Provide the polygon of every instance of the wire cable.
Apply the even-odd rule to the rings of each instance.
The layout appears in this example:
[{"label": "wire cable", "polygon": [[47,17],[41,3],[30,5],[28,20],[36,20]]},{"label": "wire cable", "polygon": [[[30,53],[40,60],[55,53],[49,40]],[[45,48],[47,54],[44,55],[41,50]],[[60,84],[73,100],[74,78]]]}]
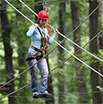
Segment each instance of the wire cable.
[{"label": "wire cable", "polygon": [[[2,96],[0,99],[0,100],[13,94],[29,86],[31,83],[30,83],[26,84],[26,85],[22,87],[17,90],[14,91],[10,93],[5,96]],[[97,93],[101,91],[99,91],[94,91],[91,93]],[[85,92],[82,92],[82,94],[85,94]],[[102,91],[101,93],[103,93]],[[63,96],[62,94],[61,96]]]},{"label": "wire cable", "polygon": [[[102,62],[103,62],[103,60],[93,54],[80,46],[68,38],[64,35],[58,31],[58,34],[62,35],[61,36],[65,38],[72,43],[86,52],[95,58]],[[22,4],[26,6],[31,12],[37,16],[38,16],[37,13],[36,13],[29,7],[21,0],[19,0]],[[53,28],[49,23],[48,25],[54,30],[54,26]]]},{"label": "wire cable", "polygon": [[14,91],[10,93],[5,96],[1,97],[0,100],[13,94],[25,88],[31,84],[32,83],[30,83],[26,84],[26,85],[22,87],[17,90]]}]

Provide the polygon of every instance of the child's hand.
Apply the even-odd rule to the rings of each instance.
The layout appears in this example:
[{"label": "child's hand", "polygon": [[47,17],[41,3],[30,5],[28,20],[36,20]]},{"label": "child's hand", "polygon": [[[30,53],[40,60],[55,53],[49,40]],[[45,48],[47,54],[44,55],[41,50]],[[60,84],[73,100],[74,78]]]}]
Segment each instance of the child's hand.
[{"label": "child's hand", "polygon": [[54,29],[54,33],[57,34],[58,32],[58,30],[56,29]]},{"label": "child's hand", "polygon": [[35,23],[34,26],[37,27],[38,27],[38,24]]}]

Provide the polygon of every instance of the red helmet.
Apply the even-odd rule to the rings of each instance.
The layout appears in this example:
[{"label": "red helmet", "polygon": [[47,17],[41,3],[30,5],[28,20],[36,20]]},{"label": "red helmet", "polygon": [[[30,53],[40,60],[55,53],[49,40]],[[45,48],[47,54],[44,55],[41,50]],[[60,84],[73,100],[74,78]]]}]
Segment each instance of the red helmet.
[{"label": "red helmet", "polygon": [[38,15],[38,19],[48,19],[49,17],[47,12],[43,10],[39,12]]}]

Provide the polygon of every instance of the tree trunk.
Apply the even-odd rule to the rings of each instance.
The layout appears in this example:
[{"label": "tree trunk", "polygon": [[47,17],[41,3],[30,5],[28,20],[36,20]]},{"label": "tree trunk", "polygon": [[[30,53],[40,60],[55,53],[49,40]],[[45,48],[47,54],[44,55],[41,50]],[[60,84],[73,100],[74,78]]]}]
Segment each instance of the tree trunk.
[{"label": "tree trunk", "polygon": [[[99,9],[99,29],[102,30],[103,24],[103,4],[102,4]],[[99,46],[102,51],[103,51],[103,33],[101,33],[99,37]],[[100,79],[100,86],[103,90],[103,78],[101,76]],[[103,75],[103,64],[100,64],[100,73],[102,73]],[[103,93],[101,93],[102,99],[103,99]],[[103,100],[102,101],[103,104]]]},{"label": "tree trunk", "polygon": [[[101,30],[103,26],[103,4],[102,4],[99,9],[99,19],[100,17],[99,22],[99,24],[100,28],[99,26],[100,30]],[[99,38],[99,45],[100,49],[102,49],[103,51],[103,33],[102,33]]]},{"label": "tree trunk", "polygon": [[[101,94],[99,89],[96,87],[99,86],[99,74],[98,76],[95,72],[91,71],[90,75],[91,77],[91,81],[92,95],[93,100],[93,104],[102,104]],[[95,36],[98,32],[98,10],[96,10],[95,13],[92,14],[90,18],[90,39]],[[99,37],[95,38],[90,44],[90,52],[97,54],[98,54],[99,46]],[[96,8],[98,4],[97,0],[93,0],[95,1],[89,1],[90,4],[89,9],[89,13],[90,13]],[[99,63],[96,59],[92,58],[91,61],[91,67],[92,67],[98,71],[99,71]],[[93,93],[94,92],[96,91],[98,93]]]},{"label": "tree trunk", "polygon": [[[62,97],[62,95],[65,95],[65,85],[64,87],[65,83],[64,85],[65,81],[65,75],[62,73],[58,73],[58,81],[59,85],[58,83],[58,88],[59,100],[58,98],[59,102],[58,100],[59,104],[65,104],[65,100],[66,100],[65,96]],[[63,25],[65,25],[64,18],[65,10],[66,6],[65,3],[60,3],[59,6],[59,31],[64,34],[64,30],[65,26]],[[58,57],[58,65],[59,63],[59,62],[63,61],[64,55],[64,50],[60,47],[58,47],[58,52],[59,50]],[[63,40],[63,37],[59,35],[58,36],[58,40],[61,41]],[[63,64],[59,67],[62,71],[64,67],[64,64]],[[61,45],[64,47],[65,43],[64,41]]]},{"label": "tree trunk", "polygon": [[[18,54],[18,68],[16,68],[20,71],[18,72],[21,73],[26,69],[25,65],[26,67],[26,59],[25,61],[27,53],[27,48],[25,44],[26,44],[26,41],[24,37],[25,37],[25,32],[26,34],[25,30],[22,29],[25,29],[20,27],[24,26],[23,21],[21,21],[25,18],[21,16],[22,15],[17,12],[16,13],[16,18],[15,16],[17,26],[16,24],[16,31],[20,31],[15,33],[16,37],[15,35],[16,39],[18,48],[17,52]],[[19,83],[18,84],[18,88],[22,87],[23,86],[24,86],[27,80],[27,72],[25,73],[18,79],[17,79]],[[17,96],[27,96],[29,92],[28,89],[24,89],[24,90],[17,93]],[[29,99],[24,99],[26,100],[19,98],[16,99],[16,100],[18,104],[21,103],[29,103]],[[21,11],[20,9],[22,8],[22,6],[21,4],[21,8],[17,8],[17,9]],[[17,4],[19,4],[19,1],[17,1]]]},{"label": "tree trunk", "polygon": [[[80,96],[80,102],[84,104],[85,102],[87,104],[88,100],[87,93],[87,89],[85,79],[85,72],[81,67],[81,63],[76,60],[77,65],[76,63],[76,69],[78,69],[77,75],[78,83],[77,81],[78,87],[78,88]],[[76,2],[72,1],[71,4],[72,17],[73,25],[73,29],[77,28],[75,27],[78,26],[80,24],[79,19],[79,15],[78,6],[79,6],[78,2]],[[80,30],[81,32],[81,27],[79,27],[74,33],[73,38],[75,43],[77,43],[80,47],[81,45],[81,35]],[[82,55],[82,51],[79,51],[78,54],[75,54],[79,56],[78,57]],[[76,46],[74,46],[75,50],[75,52],[80,49]],[[85,93],[85,94],[82,93],[86,92]]]},{"label": "tree trunk", "polygon": [[[0,16],[1,18],[1,22],[2,36],[4,48],[5,54],[5,67],[7,75],[8,75],[7,80],[8,81],[14,77],[14,74],[12,60],[12,55],[13,51],[12,53],[12,48],[10,44],[10,37],[11,29],[8,23],[8,20],[6,8],[6,4],[3,0],[1,3],[1,6],[5,6],[5,10],[1,10]],[[15,97],[9,97],[9,104],[16,104],[16,102]],[[12,81],[11,84],[10,89],[8,93],[10,93],[14,91],[14,81]],[[15,96],[15,94],[13,94],[10,96]]]},{"label": "tree trunk", "polygon": [[[39,11],[43,10],[43,7],[41,3],[38,2],[42,0],[34,0],[35,3],[37,3],[36,7],[35,5],[34,8],[36,13],[37,13],[38,15]],[[37,16],[35,16],[35,20],[37,20]]]},{"label": "tree trunk", "polygon": [[[49,73],[48,84],[48,92],[54,95],[53,92],[53,87],[52,82],[53,82],[51,73]],[[50,99],[47,98],[45,102],[45,104],[54,104],[54,97],[53,97]],[[48,64],[48,68],[50,72],[49,60],[48,59],[48,55],[46,58]],[[47,51],[46,52],[47,54]]]}]

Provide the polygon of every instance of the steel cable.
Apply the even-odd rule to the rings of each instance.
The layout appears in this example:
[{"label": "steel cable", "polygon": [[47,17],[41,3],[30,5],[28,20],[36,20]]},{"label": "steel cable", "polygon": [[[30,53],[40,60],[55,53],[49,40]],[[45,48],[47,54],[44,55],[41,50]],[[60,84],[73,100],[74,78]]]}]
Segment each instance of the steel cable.
[{"label": "steel cable", "polygon": [[[103,77],[103,75],[94,69],[90,66],[88,65],[84,62],[74,55],[60,44],[65,41],[68,37],[69,35],[70,37],[70,33],[66,38],[65,36],[65,40],[64,38],[59,44],[58,42],[54,40],[54,42],[58,45],[63,49],[66,51],[75,58],[83,64],[98,74]],[[99,7],[103,2],[103,0],[90,14],[88,17],[88,18],[86,18],[87,20],[89,17],[90,16],[99,8]],[[20,2],[24,4],[27,8],[29,8],[26,4],[21,1],[23,0],[19,0]],[[61,34],[60,31],[59,34]],[[33,12],[31,9],[30,10]],[[36,12],[35,14],[37,15]],[[40,29],[42,30],[41,27]],[[50,37],[49,34],[48,36]],[[96,55],[91,55],[94,56]],[[100,60],[99,57],[98,59]],[[97,58],[96,56],[95,58]],[[77,25],[77,27],[78,27],[78,26]],[[53,27],[52,26],[52,28],[53,28]],[[74,30],[75,30],[75,29],[74,28]],[[101,59],[101,61],[102,61],[102,60]]]}]

